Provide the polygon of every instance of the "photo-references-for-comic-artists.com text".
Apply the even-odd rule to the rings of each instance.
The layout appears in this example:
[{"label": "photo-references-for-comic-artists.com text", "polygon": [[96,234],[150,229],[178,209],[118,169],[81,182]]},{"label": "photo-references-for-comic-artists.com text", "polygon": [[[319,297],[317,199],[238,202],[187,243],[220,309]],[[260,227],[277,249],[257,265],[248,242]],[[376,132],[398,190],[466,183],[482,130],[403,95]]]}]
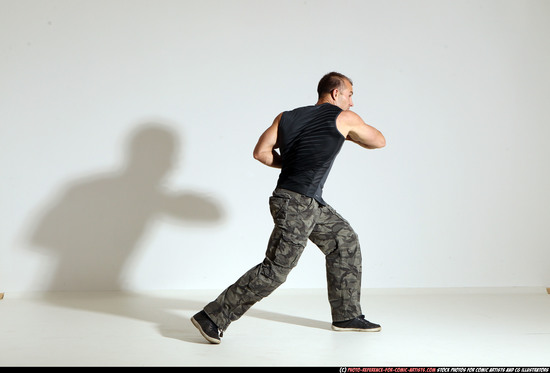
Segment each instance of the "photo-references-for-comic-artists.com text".
[{"label": "photo-references-for-comic-artists.com text", "polygon": [[550,373],[550,367],[394,367],[341,367],[338,373]]}]

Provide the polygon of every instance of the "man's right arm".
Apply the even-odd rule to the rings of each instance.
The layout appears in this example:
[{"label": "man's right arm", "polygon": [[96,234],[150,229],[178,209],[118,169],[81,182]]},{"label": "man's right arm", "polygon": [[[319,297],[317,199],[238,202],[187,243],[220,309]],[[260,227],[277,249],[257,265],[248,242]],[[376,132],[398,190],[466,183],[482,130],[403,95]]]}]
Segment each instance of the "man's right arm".
[{"label": "man's right arm", "polygon": [[282,114],[281,112],[275,119],[273,123],[260,137],[254,149],[253,155],[255,159],[270,167],[281,168],[282,162],[280,155],[274,150],[278,148],[278,127]]},{"label": "man's right arm", "polygon": [[348,110],[340,114],[337,119],[337,128],[347,140],[349,140],[367,149],[375,149],[384,147],[386,144],[385,138],[380,131],[364,122],[358,114]]}]

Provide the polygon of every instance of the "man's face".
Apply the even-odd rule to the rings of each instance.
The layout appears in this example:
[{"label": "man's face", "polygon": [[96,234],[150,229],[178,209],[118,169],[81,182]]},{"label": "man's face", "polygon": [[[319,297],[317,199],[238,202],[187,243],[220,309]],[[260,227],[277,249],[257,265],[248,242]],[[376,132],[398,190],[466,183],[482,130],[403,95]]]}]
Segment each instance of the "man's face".
[{"label": "man's face", "polygon": [[352,97],[353,93],[353,87],[349,81],[344,80],[344,86],[341,90],[337,90],[335,98],[336,102],[336,106],[340,107],[343,110],[349,110],[353,105]]}]

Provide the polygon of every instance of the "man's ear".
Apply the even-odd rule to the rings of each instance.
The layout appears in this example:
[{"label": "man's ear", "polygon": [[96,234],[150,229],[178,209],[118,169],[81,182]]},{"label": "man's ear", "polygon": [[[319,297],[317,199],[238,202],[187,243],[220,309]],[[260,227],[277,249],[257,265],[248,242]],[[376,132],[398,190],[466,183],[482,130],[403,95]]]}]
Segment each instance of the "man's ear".
[{"label": "man's ear", "polygon": [[336,99],[339,94],[339,90],[336,88],[331,91],[331,97],[333,100],[337,100]]}]

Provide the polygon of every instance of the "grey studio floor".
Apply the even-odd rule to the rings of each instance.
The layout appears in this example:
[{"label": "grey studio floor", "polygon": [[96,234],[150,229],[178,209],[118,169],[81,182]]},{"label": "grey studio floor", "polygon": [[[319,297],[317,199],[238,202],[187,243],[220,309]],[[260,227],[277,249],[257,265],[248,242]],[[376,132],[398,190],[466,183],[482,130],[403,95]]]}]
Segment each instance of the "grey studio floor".
[{"label": "grey studio floor", "polygon": [[281,289],[257,304],[244,316],[228,328],[220,345],[207,344],[188,319],[208,301],[217,295],[220,290],[192,290],[128,293],[113,292],[26,294],[6,294],[0,302],[0,366],[345,366],[376,367],[405,366],[496,366],[500,367],[519,366],[550,366],[550,296],[544,288],[392,289],[365,289],[361,298],[366,318],[383,325],[380,333],[333,332],[330,328],[329,307],[324,289]]}]

